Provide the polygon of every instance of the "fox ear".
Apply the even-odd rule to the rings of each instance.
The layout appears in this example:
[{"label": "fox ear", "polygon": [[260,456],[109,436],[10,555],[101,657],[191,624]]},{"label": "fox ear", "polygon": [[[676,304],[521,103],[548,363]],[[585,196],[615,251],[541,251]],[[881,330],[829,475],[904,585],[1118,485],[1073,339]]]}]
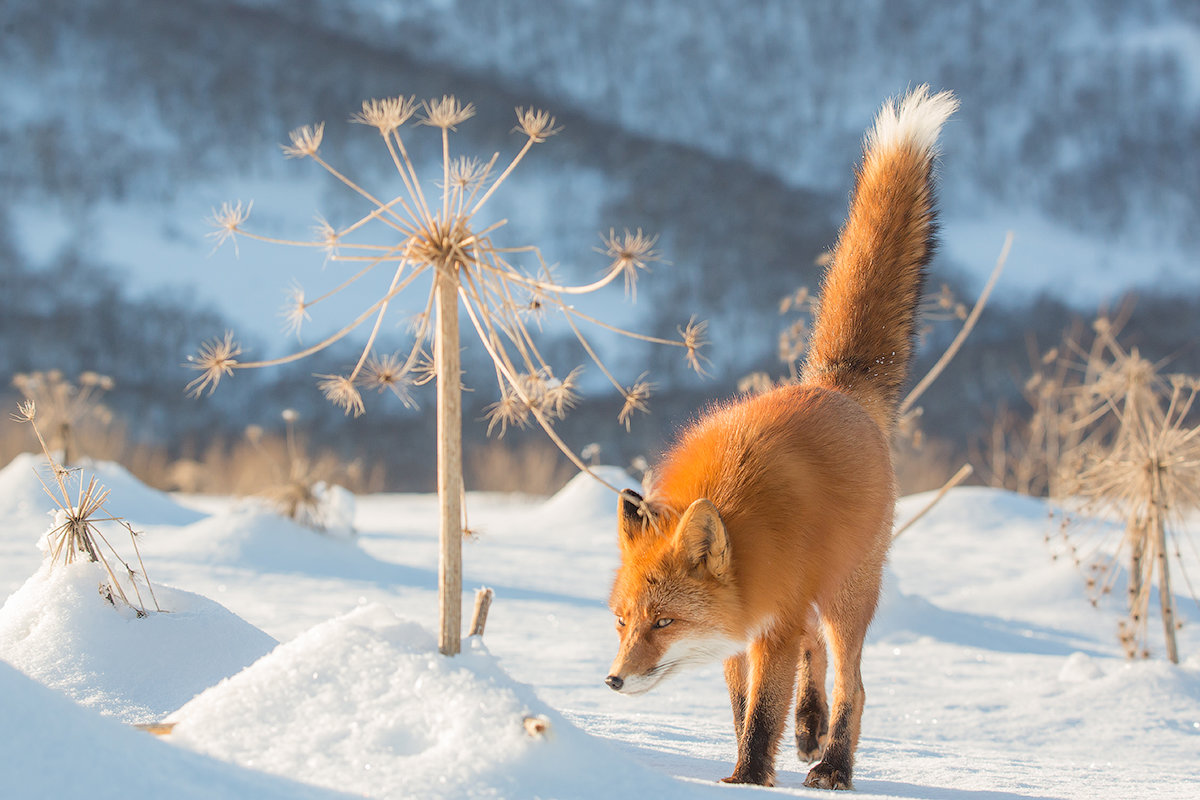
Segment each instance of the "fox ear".
[{"label": "fox ear", "polygon": [[642,512],[644,500],[640,494],[632,490],[626,489],[620,493],[618,504],[618,522],[619,540],[622,547],[627,547],[639,538],[645,528],[646,520]]},{"label": "fox ear", "polygon": [[706,571],[719,580],[725,580],[729,574],[731,553],[726,529],[714,504],[707,499],[702,498],[693,502],[685,512],[677,528],[680,544],[693,568]]}]

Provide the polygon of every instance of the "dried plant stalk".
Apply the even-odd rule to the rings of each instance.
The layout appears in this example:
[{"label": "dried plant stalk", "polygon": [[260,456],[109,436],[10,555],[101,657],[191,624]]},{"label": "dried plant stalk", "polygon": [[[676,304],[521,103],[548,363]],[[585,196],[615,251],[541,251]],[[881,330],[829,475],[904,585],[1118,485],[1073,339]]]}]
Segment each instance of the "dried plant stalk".
[{"label": "dried plant stalk", "polygon": [[[92,475],[85,485],[81,474],[74,499],[68,485],[70,472],[56,461],[36,422],[38,414],[36,404],[28,400],[19,405],[13,420],[30,423],[53,473],[56,492],[38,475],[44,491],[56,506],[55,525],[47,534],[48,552],[51,565],[72,563],[81,555],[102,567],[110,580],[105,595],[114,605],[118,597],[140,617],[147,617],[148,611],[142,599],[137,580],[139,576],[146,585],[156,610],[160,610],[137,546],[136,533],[128,522],[109,513],[105,507],[109,493]],[[116,523],[127,531],[139,565],[136,570],[123,559],[97,525],[106,522]],[[129,599],[110,561],[110,557],[121,566],[135,593],[136,603]]]},{"label": "dried plant stalk", "polygon": [[[1159,366],[1141,357],[1136,349],[1126,351],[1117,340],[1115,327],[1103,318],[1096,323],[1096,341],[1088,351],[1076,345],[1071,350],[1088,358],[1081,368],[1085,380],[1072,390],[1062,424],[1078,442],[1066,453],[1054,490],[1055,500],[1071,513],[1065,519],[1064,536],[1077,563],[1089,571],[1088,584],[1094,598],[1111,590],[1120,575],[1121,559],[1127,564],[1126,617],[1119,626],[1119,637],[1129,657],[1149,655],[1147,628],[1152,590],[1156,577],[1167,658],[1177,664],[1179,656],[1175,632],[1179,624],[1172,587],[1171,562],[1173,557],[1187,586],[1192,587],[1179,551],[1186,538],[1185,519],[1200,507],[1200,425],[1193,416],[1200,380],[1193,376],[1160,376]],[[1102,537],[1092,537],[1078,517],[1112,518],[1125,526],[1116,545]],[[1100,539],[1089,543],[1091,554],[1083,555],[1080,548],[1088,538]]]},{"label": "dried plant stalk", "polygon": [[[622,330],[582,313],[564,298],[595,292],[621,278],[632,297],[638,274],[660,259],[653,235],[611,231],[603,240],[610,263],[598,280],[577,287],[554,280],[537,247],[501,247],[492,239],[506,221],[483,225],[477,215],[535,145],[558,133],[554,118],[544,111],[518,108],[516,132],[526,137],[515,156],[495,175],[498,155],[487,161],[452,157],[449,134],[475,114],[475,108],[449,95],[419,103],[412,96],[366,101],[351,121],[377,129],[404,192],[389,199],[378,197],[327,162],[321,152],[324,124],[296,129],[283,152],[289,157],[310,159],[368,204],[366,214],[340,229],[321,219],[313,241],[285,240],[246,231],[251,205],[227,204],[212,214],[213,236],[218,244],[239,237],[318,249],[330,263],[350,263],[356,271],[331,290],[309,300],[302,287],[291,286],[284,314],[289,330],[298,333],[311,308],[380,268],[391,272],[389,289],[339,330],[319,342],[282,358],[245,362],[232,335],[204,344],[189,364],[200,373],[188,386],[195,395],[211,389],[236,370],[292,362],[328,347],[369,323],[369,331],[358,361],[343,374],[321,376],[320,387],[330,401],[356,417],[366,412],[361,388],[390,389],[409,404],[406,387],[428,381],[423,345],[427,333],[433,333],[435,354],[432,369],[438,388],[438,481],[441,512],[440,596],[441,600],[440,648],[444,654],[458,653],[461,622],[461,540],[463,533],[459,305],[494,364],[501,400],[488,410],[489,430],[536,423],[578,468],[609,487],[555,432],[553,426],[575,403],[576,367],[558,372],[543,357],[525,321],[530,311],[557,310],[599,370],[625,401],[618,421],[627,425],[634,411],[645,411],[650,383],[640,378],[627,387],[608,369],[582,330],[581,322],[641,340],[681,348],[690,366],[702,372],[704,323],[690,322],[675,341]],[[418,282],[428,290],[413,344],[407,352],[385,357],[374,355],[384,318],[399,295]],[[428,197],[401,130],[410,119],[437,132],[441,141],[440,197]],[[384,229],[392,244],[355,238],[367,225]],[[535,264],[533,274],[514,263],[517,258]]]}]

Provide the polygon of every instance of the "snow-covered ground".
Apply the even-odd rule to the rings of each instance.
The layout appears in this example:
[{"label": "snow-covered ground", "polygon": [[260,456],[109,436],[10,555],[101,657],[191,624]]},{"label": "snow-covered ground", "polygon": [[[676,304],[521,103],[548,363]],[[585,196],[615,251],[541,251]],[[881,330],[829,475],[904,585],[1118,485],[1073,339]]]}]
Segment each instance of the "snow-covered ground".
[{"label": "snow-covered ground", "polygon": [[[206,797],[762,797],[764,789],[715,784],[730,771],[735,751],[726,692],[718,665],[681,676],[638,699],[618,696],[602,684],[617,641],[605,600],[617,557],[613,528],[614,499],[608,490],[579,478],[550,500],[493,495],[468,497],[469,525],[479,533],[465,545],[465,587],[492,586],[496,596],[483,640],[470,640],[453,661],[437,656],[432,632],[436,600],[437,502],[428,495],[383,495],[357,498],[358,540],[336,540],[307,531],[250,504],[222,498],[170,497],[146,489],[112,464],[96,468],[113,491],[110,507],[142,530],[141,555],[165,613],[138,619],[107,604],[94,589],[99,578],[89,565],[46,572],[37,543],[48,526],[47,504],[29,455],[0,470],[0,641],[0,794],[7,798]],[[959,488],[895,543],[884,600],[863,658],[867,700],[855,779],[858,795],[909,798],[1195,798],[1200,795],[1200,636],[1191,625],[1181,630],[1182,665],[1124,659],[1115,640],[1116,605],[1092,609],[1077,569],[1042,542],[1052,523],[1042,502],[992,490]],[[786,734],[776,794],[812,796]],[[173,734],[158,739],[127,724],[163,719],[177,723]],[[902,499],[898,518],[911,517],[929,498]],[[529,736],[523,718],[545,718],[548,734]],[[1181,596],[1184,617],[1196,618],[1196,606]]]}]

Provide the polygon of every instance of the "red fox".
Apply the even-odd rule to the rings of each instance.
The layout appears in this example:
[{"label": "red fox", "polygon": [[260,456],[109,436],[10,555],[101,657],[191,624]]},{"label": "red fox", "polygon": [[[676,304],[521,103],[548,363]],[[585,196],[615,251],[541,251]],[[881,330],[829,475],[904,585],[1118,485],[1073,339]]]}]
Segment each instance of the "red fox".
[{"label": "red fox", "polygon": [[[859,671],[864,638],[878,601],[882,570],[891,536],[896,489],[889,442],[911,356],[924,273],[935,243],[933,167],[940,128],[958,106],[953,94],[921,87],[883,106],[864,142],[864,153],[848,215],[823,282],[821,301],[801,382],[711,407],[685,429],[655,468],[645,497],[626,491],[619,502],[620,565],[610,597],[621,643],[605,683],[618,692],[640,694],[687,665],[723,658],[739,755],[728,782],[772,785],[777,751],[796,688],[795,727],[798,754],[805,763],[821,759],[807,774],[806,786],[849,790],[865,695]],[[826,701],[826,644],[832,652],[835,674],[831,703]]]}]

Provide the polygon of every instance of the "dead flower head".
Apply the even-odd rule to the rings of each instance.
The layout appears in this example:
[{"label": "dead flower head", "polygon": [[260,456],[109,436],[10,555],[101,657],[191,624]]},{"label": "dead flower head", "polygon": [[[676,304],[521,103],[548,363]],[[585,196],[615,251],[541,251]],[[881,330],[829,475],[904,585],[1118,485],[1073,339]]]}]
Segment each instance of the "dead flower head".
[{"label": "dead flower head", "polygon": [[308,157],[315,156],[322,142],[324,129],[324,121],[313,126],[306,125],[293,130],[289,135],[291,145],[280,145],[286,157],[293,158]]},{"label": "dead flower head", "polygon": [[612,259],[609,269],[621,271],[624,275],[626,291],[632,299],[636,299],[637,270],[648,270],[649,263],[661,260],[660,255],[655,248],[658,237],[645,235],[640,228],[634,233],[626,229],[620,237],[612,228],[607,237],[602,237],[605,246],[603,252]]},{"label": "dead flower head", "polygon": [[382,135],[386,137],[393,131],[399,128],[412,117],[418,107],[414,95],[407,98],[401,97],[368,100],[362,102],[362,111],[353,115],[350,119],[351,122],[376,127]]},{"label": "dead flower head", "polygon": [[648,401],[653,389],[653,384],[645,380],[646,375],[644,372],[635,383],[624,391],[624,404],[618,416],[618,422],[624,425],[627,431],[630,430],[632,414],[636,411],[648,414]]},{"label": "dead flower head", "polygon": [[241,353],[241,348],[233,339],[233,331],[226,331],[224,338],[211,340],[201,345],[199,355],[189,356],[187,366],[201,371],[201,375],[187,384],[186,390],[194,397],[199,397],[207,387],[210,395],[214,392],[221,378],[225,375],[231,375],[238,362],[235,357]]},{"label": "dead flower head", "polygon": [[318,387],[324,394],[327,400],[344,410],[347,416],[352,413],[357,418],[365,413],[365,407],[360,393],[352,380],[346,376],[330,375],[316,375],[320,380]]},{"label": "dead flower head", "polygon": [[310,320],[311,316],[307,310],[308,306],[306,302],[304,289],[298,284],[293,284],[287,291],[287,301],[279,313],[285,319],[284,330],[299,336],[303,323]]},{"label": "dead flower head", "polygon": [[519,106],[516,110],[518,124],[512,131],[517,132],[522,132],[535,142],[542,142],[561,131],[562,127],[555,127],[556,119],[545,110],[525,109]]},{"label": "dead flower head", "polygon": [[476,115],[474,104],[470,103],[464,106],[453,95],[444,95],[441,100],[431,100],[423,102],[424,114],[420,120],[422,124],[447,130],[456,130],[456,126]]},{"label": "dead flower head", "polygon": [[699,352],[704,347],[709,343],[706,336],[708,321],[697,321],[693,317],[686,326],[678,329],[684,346],[686,350],[686,358],[689,365],[694,371],[701,375],[706,375],[702,362],[711,363],[708,359]]},{"label": "dead flower head", "polygon": [[214,208],[207,221],[214,229],[205,235],[216,240],[214,251],[228,240],[232,240],[237,254],[237,245],[236,234],[240,231],[240,227],[248,218],[253,206],[253,201],[243,206],[243,202],[239,201],[235,205],[225,201],[219,209]]},{"label": "dead flower head", "polygon": [[491,436],[494,429],[499,426],[499,436],[503,437],[510,424],[522,428],[527,426],[530,414],[530,405],[510,387],[506,387],[502,390],[500,400],[488,407],[485,412],[485,417],[488,422],[487,434]]},{"label": "dead flower head", "polygon": [[372,355],[365,364],[363,384],[379,391],[390,390],[403,404],[407,408],[414,410],[417,406],[408,389],[414,384],[409,372],[405,371],[405,361],[397,352],[382,356]]}]

